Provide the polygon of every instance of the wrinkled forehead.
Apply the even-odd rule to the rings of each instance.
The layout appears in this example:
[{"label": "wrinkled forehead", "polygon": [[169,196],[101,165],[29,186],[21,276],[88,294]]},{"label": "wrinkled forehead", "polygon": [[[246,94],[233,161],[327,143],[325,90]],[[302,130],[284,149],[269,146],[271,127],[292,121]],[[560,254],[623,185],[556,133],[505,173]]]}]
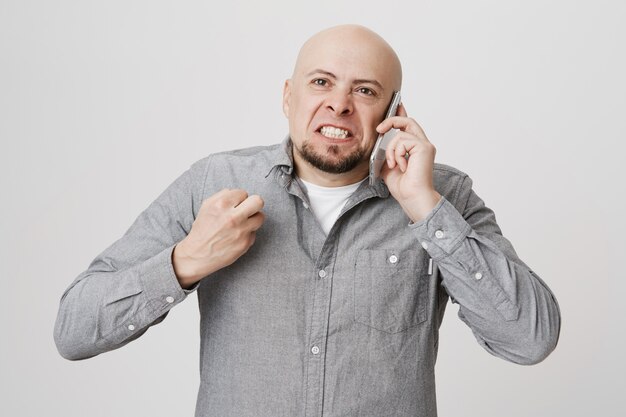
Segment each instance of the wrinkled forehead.
[{"label": "wrinkled forehead", "polygon": [[340,34],[333,33],[317,35],[304,44],[298,57],[294,71],[294,77],[303,77],[318,69],[330,72],[343,79],[349,80],[360,79],[377,79],[386,89],[399,90],[401,83],[401,67],[396,54],[385,41],[377,37],[360,34]]}]

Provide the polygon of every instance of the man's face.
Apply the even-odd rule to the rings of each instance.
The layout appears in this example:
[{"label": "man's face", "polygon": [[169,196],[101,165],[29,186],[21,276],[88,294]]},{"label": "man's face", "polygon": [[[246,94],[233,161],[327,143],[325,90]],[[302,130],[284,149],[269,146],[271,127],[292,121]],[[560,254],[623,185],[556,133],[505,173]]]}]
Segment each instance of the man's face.
[{"label": "man's face", "polygon": [[304,162],[324,172],[337,174],[359,169],[367,173],[367,163],[377,137],[376,127],[382,120],[393,93],[394,87],[399,84],[393,63],[383,59],[389,54],[376,43],[356,42],[344,39],[333,41],[326,39],[304,47],[291,80],[285,83],[283,107],[289,122],[290,135],[294,146],[294,158],[297,165]]}]

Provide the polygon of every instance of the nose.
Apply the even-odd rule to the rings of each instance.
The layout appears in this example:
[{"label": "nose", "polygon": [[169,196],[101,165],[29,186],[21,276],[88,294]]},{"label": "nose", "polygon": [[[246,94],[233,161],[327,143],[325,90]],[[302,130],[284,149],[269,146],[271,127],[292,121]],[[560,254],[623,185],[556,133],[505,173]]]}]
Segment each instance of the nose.
[{"label": "nose", "polygon": [[353,111],[353,105],[352,98],[351,94],[344,91],[335,91],[326,99],[326,109],[332,113],[337,117],[350,115]]}]

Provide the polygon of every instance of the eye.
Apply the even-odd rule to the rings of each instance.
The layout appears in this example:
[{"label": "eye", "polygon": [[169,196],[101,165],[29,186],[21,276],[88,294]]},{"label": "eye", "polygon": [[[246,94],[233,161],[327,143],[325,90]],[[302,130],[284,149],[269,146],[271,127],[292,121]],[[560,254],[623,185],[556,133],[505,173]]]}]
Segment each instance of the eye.
[{"label": "eye", "polygon": [[325,79],[318,79],[320,78],[312,80],[312,83],[318,86],[326,86],[328,85],[328,81]]},{"label": "eye", "polygon": [[371,96],[376,96],[376,93],[372,90],[370,88],[364,87],[359,87],[358,89],[357,87],[357,92],[363,94]]}]

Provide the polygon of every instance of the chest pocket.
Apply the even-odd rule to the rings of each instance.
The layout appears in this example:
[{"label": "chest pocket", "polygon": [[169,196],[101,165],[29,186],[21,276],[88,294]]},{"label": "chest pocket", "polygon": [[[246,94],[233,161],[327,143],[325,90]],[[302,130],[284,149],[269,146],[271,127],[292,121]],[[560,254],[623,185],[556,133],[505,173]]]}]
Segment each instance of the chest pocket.
[{"label": "chest pocket", "polygon": [[354,282],[355,321],[384,332],[395,333],[404,331],[425,321],[427,317],[428,290],[427,259],[421,251],[413,250],[395,251],[391,250],[363,250],[359,252],[356,260]]}]

